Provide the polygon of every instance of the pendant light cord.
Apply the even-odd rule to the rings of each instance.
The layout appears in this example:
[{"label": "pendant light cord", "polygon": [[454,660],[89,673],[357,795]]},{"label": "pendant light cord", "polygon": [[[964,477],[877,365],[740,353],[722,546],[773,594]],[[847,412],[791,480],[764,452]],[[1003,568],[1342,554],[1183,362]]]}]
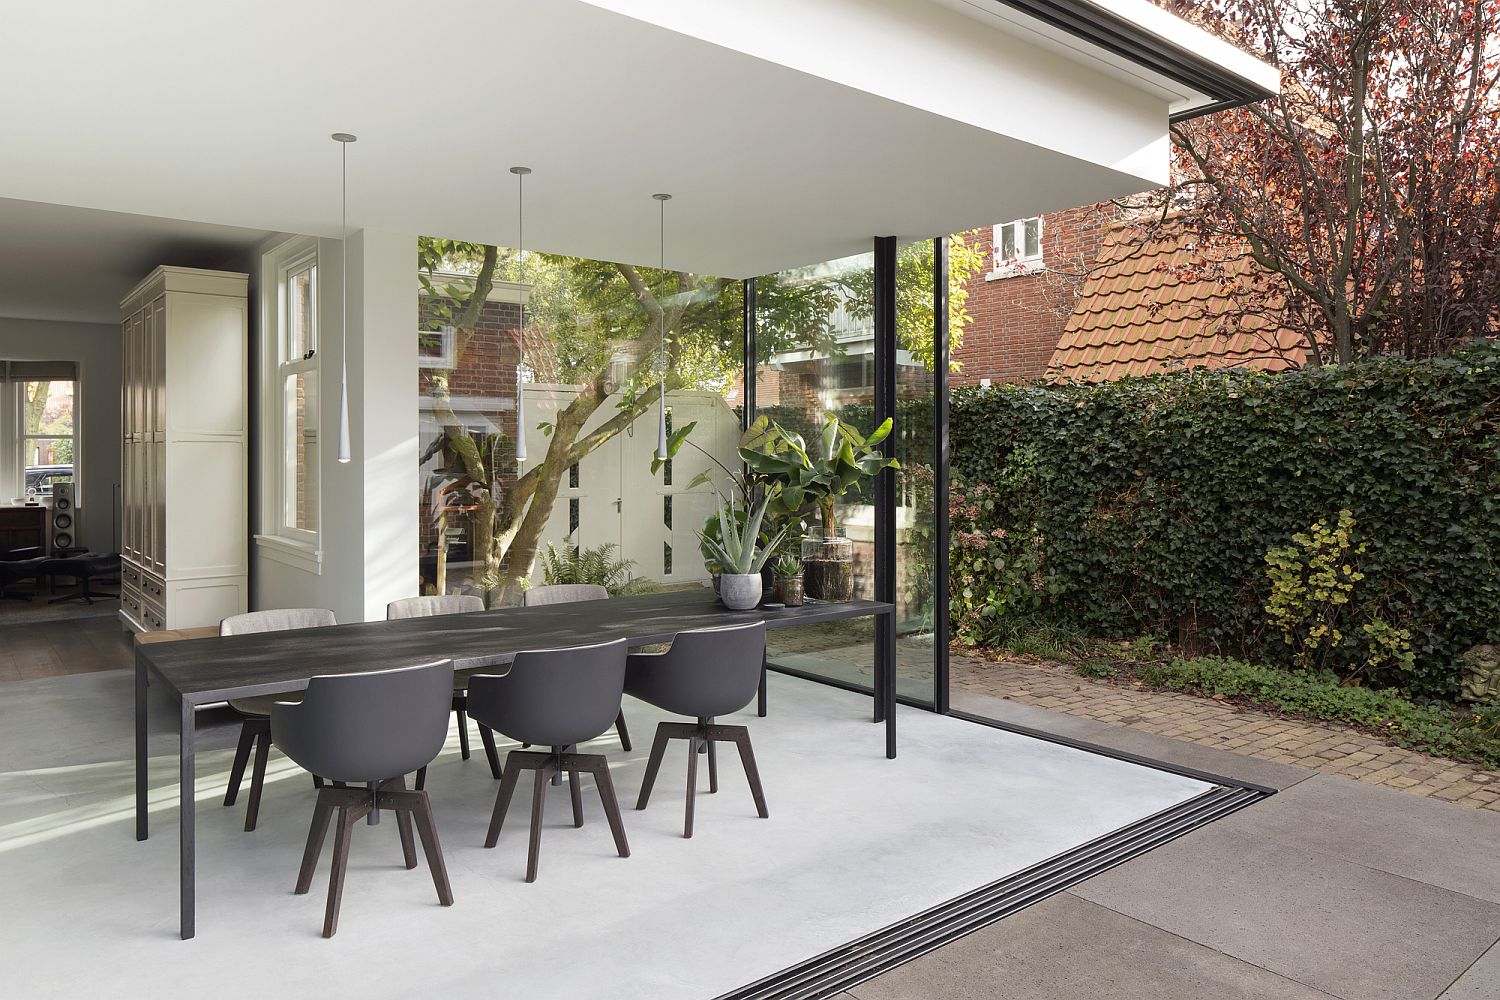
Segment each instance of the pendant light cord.
[{"label": "pendant light cord", "polygon": [[336,459],[341,464],[350,463],[352,456],[348,409],[348,386],[347,367],[348,311],[349,299],[347,283],[348,276],[347,173],[347,158],[348,144],[357,141],[357,137],[348,133],[333,133],[331,138],[341,145],[341,295],[342,299],[341,318],[341,366],[339,424],[339,435]]}]

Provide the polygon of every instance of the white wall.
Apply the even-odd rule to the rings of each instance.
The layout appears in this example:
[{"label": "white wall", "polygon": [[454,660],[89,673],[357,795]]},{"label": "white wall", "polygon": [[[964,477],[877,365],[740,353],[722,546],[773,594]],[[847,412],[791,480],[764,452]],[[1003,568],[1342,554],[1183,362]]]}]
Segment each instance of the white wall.
[{"label": "white wall", "polygon": [[80,543],[97,552],[116,552],[115,532],[116,512],[115,491],[120,479],[121,423],[121,344],[119,328],[111,324],[72,323],[0,318],[0,359],[76,361],[79,365],[80,381],[77,465],[81,469],[82,487],[78,511]]},{"label": "white wall", "polygon": [[[418,423],[416,349],[417,297],[414,285],[416,242],[414,236],[362,230],[350,236],[348,354],[351,463],[337,463],[342,335],[341,248],[338,240],[319,240],[321,375],[321,561],[316,571],[278,558],[264,545],[255,545],[252,579],[252,608],[323,607],[334,611],[340,623],[382,619],[389,600],[417,594],[419,578],[416,493],[418,478]],[[263,433],[255,448],[256,479],[264,481],[267,446]],[[254,330],[258,365],[262,330]]]}]

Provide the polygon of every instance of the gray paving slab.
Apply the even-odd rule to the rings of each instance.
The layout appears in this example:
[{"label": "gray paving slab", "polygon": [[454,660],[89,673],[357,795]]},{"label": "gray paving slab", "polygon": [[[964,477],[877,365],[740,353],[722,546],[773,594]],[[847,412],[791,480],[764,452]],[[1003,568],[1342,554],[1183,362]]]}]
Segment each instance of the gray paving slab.
[{"label": "gray paving slab", "polygon": [[1267,837],[1500,904],[1500,813],[1466,807],[1321,773],[1283,792],[1272,801],[1242,811],[1223,821],[1225,826],[1253,836]]},{"label": "gray paving slab", "polygon": [[1080,997],[1096,1000],[1197,1000],[1208,997],[1218,1000],[1327,1000],[1327,994],[1077,897],[1063,893],[848,991],[858,1000],[992,1000],[1051,1000]]},{"label": "gray paving slab", "polygon": [[[1500,906],[1270,837],[1240,831],[1221,821],[1073,888],[1077,895],[1266,969],[1340,997],[1400,1000],[1437,997],[1500,937]],[[1275,808],[1280,795],[1251,808]]]},{"label": "gray paving slab", "polygon": [[1446,991],[1442,994],[1439,1000],[1500,1000],[1500,944],[1495,944]]},{"label": "gray paving slab", "polygon": [[952,707],[1009,724],[1027,726],[1057,735],[1088,741],[1123,752],[1136,754],[1182,767],[1195,769],[1278,790],[1290,787],[1318,773],[1314,770],[1248,756],[1094,720],[1087,719],[990,696],[955,691],[952,695]]}]

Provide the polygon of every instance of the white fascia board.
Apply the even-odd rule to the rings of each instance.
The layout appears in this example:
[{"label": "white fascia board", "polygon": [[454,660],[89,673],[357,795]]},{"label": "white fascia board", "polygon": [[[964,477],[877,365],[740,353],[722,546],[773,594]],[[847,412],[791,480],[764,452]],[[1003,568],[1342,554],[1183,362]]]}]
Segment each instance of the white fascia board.
[{"label": "white fascia board", "polygon": [[909,0],[720,0],[580,0],[600,8],[958,122],[1135,176],[1147,184],[1165,183],[1168,175],[1167,101],[1156,88],[1134,87],[1067,54],[1037,45],[1033,39],[998,22],[988,26],[941,3]]},{"label": "white fascia board", "polygon": [[1269,93],[1279,93],[1281,78],[1280,70],[1206,30],[1146,0],[1111,0],[1107,3],[1088,0],[1091,5],[1133,23],[1155,35],[1171,46],[1214,63],[1228,73]]}]

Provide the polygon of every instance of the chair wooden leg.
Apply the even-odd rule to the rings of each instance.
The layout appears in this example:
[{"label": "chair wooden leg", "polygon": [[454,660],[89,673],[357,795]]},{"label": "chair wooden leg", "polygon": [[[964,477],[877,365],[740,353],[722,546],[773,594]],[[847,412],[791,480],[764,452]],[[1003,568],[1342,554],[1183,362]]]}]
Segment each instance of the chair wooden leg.
[{"label": "chair wooden leg", "polygon": [[312,777],[313,784],[315,789],[320,790],[324,787],[324,780],[318,775],[314,774]]},{"label": "chair wooden leg", "polygon": [[309,891],[334,808],[328,796],[320,794],[316,803],[302,862],[294,893],[301,895]]},{"label": "chair wooden leg", "polygon": [[453,903],[453,896],[429,800],[423,791],[419,796],[419,803],[413,814],[429,867],[441,905],[450,907]]},{"label": "chair wooden leg", "polygon": [[254,728],[247,723],[242,724],[223,805],[229,807],[234,806],[252,748],[256,741]]},{"label": "chair wooden leg", "polygon": [[574,771],[567,772],[575,828],[581,828],[584,822],[581,789],[579,783],[579,771]]},{"label": "chair wooden leg", "polygon": [[768,818],[768,811],[760,777],[754,756],[748,730],[741,728],[733,737],[738,747],[741,759],[760,818]]},{"label": "chair wooden leg", "polygon": [[414,789],[420,791],[425,789],[425,782],[427,767],[423,766],[416,773],[414,785]]},{"label": "chair wooden leg", "polygon": [[355,810],[347,806],[340,806],[338,826],[336,831],[323,933],[324,938],[330,938],[336,933],[339,912],[346,873],[350,842],[355,821]]},{"label": "chair wooden leg", "polygon": [[270,732],[266,730],[258,735],[253,767],[251,785],[244,828],[247,833],[256,830],[258,814],[264,783],[271,738]]},{"label": "chair wooden leg", "polygon": [[697,770],[697,762],[700,740],[695,737],[688,739],[688,765],[684,833],[684,838],[691,838],[693,834],[695,805]]},{"label": "chair wooden leg", "polygon": [[[396,819],[402,848],[405,867],[409,870],[417,868],[417,860],[413,835],[412,816],[408,810],[399,806],[396,810]],[[403,792],[407,787],[403,776],[395,780],[395,786]]]},{"label": "chair wooden leg", "polygon": [[551,767],[545,766],[537,769],[535,773],[528,854],[527,872],[525,882],[530,883],[535,882],[539,864],[541,832],[544,814],[547,780],[550,775]]},{"label": "chair wooden leg", "polygon": [[484,845],[487,848],[493,848],[496,844],[518,780],[520,768],[516,762],[508,760],[504,769],[500,787],[497,793],[494,809]]},{"label": "chair wooden leg", "polygon": [[605,814],[615,841],[619,857],[630,857],[630,852],[618,803],[607,762],[601,760],[596,766],[593,772]]},{"label": "chair wooden leg", "polygon": [[455,712],[457,718],[460,741],[461,759],[465,761],[469,760],[471,756],[468,727],[468,721],[466,711],[458,708]]},{"label": "chair wooden leg", "polygon": [[629,752],[633,749],[623,711],[622,709],[617,716],[615,723],[615,728],[624,751]]},{"label": "chair wooden leg", "polygon": [[489,727],[478,724],[481,739],[492,775],[495,780],[501,780],[502,770],[494,737],[494,732]]},{"label": "chair wooden leg", "polygon": [[709,793],[718,793],[718,771],[716,747],[716,740],[706,739],[709,776]]},{"label": "chair wooden leg", "polygon": [[636,809],[641,810],[646,808],[653,786],[662,762],[670,737],[669,733],[663,728],[665,724],[659,724],[654,739],[645,774],[639,794]]}]

